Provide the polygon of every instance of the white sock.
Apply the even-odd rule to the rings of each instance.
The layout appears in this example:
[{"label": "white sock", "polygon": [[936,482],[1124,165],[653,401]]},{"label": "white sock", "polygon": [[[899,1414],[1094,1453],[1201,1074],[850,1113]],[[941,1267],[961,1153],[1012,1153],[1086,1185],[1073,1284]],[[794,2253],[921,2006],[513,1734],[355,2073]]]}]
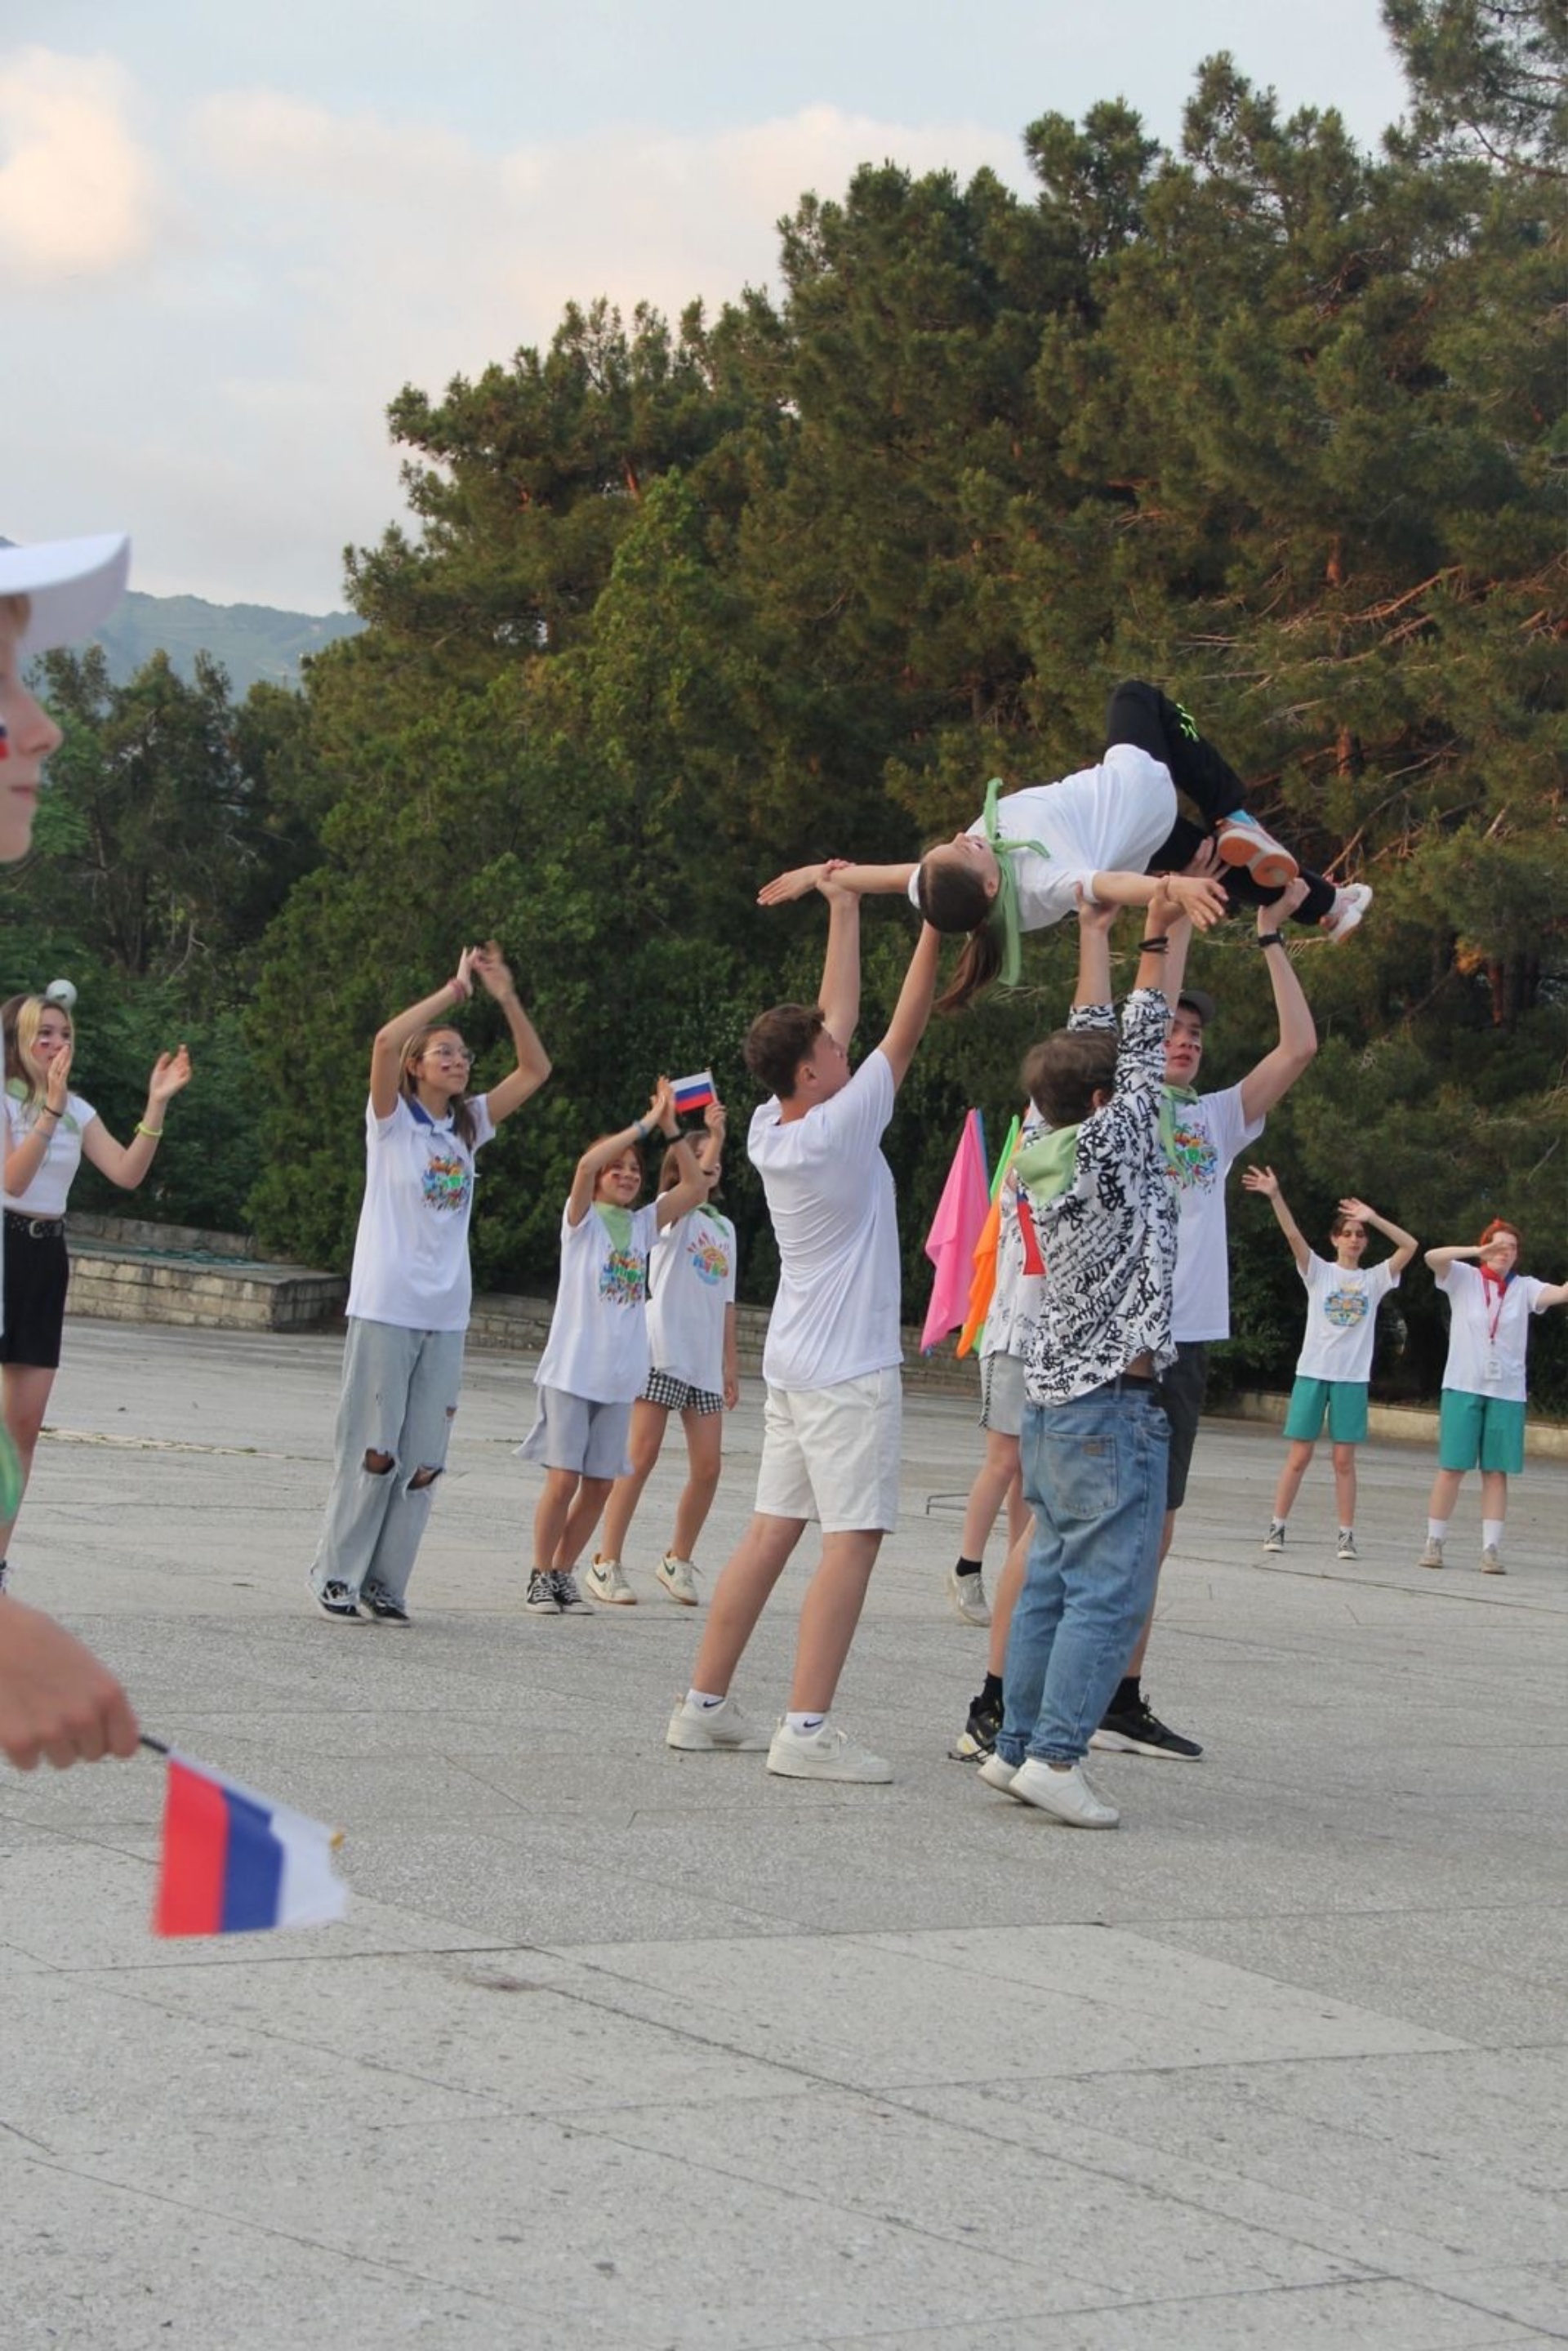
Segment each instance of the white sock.
[{"label": "white sock", "polygon": [[1441,1541],[1446,1536],[1449,1521],[1446,1519],[1441,1520],[1429,1517],[1427,1522],[1428,1540]]},{"label": "white sock", "polygon": [[813,1711],[790,1711],[786,1713],[785,1721],[787,1729],[796,1735],[804,1737],[812,1735],[821,1729],[826,1719],[825,1714]]},{"label": "white sock", "polygon": [[724,1704],[727,1694],[716,1694],[702,1691],[693,1687],[688,1689],[686,1702],[703,1710],[711,1710]]},{"label": "white sock", "polygon": [[1354,1539],[1354,1527],[1345,1525],[1342,1525],[1337,1531],[1341,1539]]},{"label": "white sock", "polygon": [[1500,1548],[1503,1537],[1505,1521],[1500,1519],[1494,1520],[1482,1519],[1483,1548],[1490,1547]]}]

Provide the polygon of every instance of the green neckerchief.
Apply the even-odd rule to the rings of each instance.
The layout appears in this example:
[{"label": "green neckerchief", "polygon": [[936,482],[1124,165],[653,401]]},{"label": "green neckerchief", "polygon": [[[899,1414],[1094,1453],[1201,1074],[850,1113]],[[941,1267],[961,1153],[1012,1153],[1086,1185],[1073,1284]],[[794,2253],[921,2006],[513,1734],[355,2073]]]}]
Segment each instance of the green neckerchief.
[{"label": "green neckerchief", "polygon": [[1019,853],[1030,850],[1049,860],[1051,852],[1039,840],[1003,838],[997,822],[998,798],[1002,789],[1000,779],[993,777],[987,785],[982,819],[987,841],[997,860],[999,880],[998,896],[1002,932],[1001,985],[1010,987],[1018,986],[1021,967],[1020,926],[1017,877],[1012,860]]},{"label": "green neckerchief", "polygon": [[612,1247],[618,1252],[623,1255],[628,1251],[632,1237],[632,1211],[625,1207],[596,1201],[594,1205],[595,1212],[602,1221],[610,1236]]},{"label": "green neckerchief", "polygon": [[706,1200],[699,1203],[694,1211],[689,1212],[705,1216],[716,1222],[725,1222],[723,1212]]},{"label": "green neckerchief", "polygon": [[1168,1165],[1175,1167],[1176,1158],[1175,1105],[1194,1103],[1200,1098],[1197,1090],[1192,1087],[1174,1085],[1166,1082],[1162,1089],[1158,1122],[1161,1148]]},{"label": "green neckerchief", "polygon": [[[26,1082],[17,1077],[6,1080],[5,1092],[8,1096],[26,1106],[31,1098]],[[80,1133],[79,1124],[68,1109],[60,1113],[58,1123],[76,1133]],[[39,1111],[44,1107],[44,1098],[39,1096]],[[39,1113],[35,1112],[35,1120]]]},{"label": "green neckerchief", "polygon": [[1046,1131],[1019,1151],[1012,1163],[1019,1179],[1030,1192],[1031,1204],[1042,1207],[1067,1190],[1071,1181],[1080,1125],[1076,1123]]}]

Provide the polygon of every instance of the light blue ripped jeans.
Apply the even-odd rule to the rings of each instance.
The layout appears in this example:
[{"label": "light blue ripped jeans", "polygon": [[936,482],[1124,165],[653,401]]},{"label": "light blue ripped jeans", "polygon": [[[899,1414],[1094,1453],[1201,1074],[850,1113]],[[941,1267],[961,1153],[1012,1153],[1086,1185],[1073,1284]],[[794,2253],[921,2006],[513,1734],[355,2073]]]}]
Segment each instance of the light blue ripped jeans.
[{"label": "light blue ripped jeans", "polygon": [[1015,1766],[1029,1757],[1068,1765],[1081,1761],[1124,1670],[1155,1594],[1165,1506],[1170,1426],[1152,1387],[1112,1383],[1063,1405],[1026,1405],[1019,1444],[1024,1497],[1035,1514],[1035,1532],[1010,1628],[1003,1675],[1005,1718],[997,1751]]},{"label": "light blue ripped jeans", "polygon": [[[460,1390],[465,1341],[464,1332],[423,1332],[362,1318],[350,1319],[335,1439],[335,1473],[309,1581],[319,1593],[329,1581],[339,1580],[357,1595],[366,1583],[378,1583],[396,1601],[402,1602],[432,1508],[435,1479],[416,1487],[412,1481],[423,1471],[443,1471]],[[392,1468],[377,1473],[365,1466],[368,1454],[391,1456]]]}]

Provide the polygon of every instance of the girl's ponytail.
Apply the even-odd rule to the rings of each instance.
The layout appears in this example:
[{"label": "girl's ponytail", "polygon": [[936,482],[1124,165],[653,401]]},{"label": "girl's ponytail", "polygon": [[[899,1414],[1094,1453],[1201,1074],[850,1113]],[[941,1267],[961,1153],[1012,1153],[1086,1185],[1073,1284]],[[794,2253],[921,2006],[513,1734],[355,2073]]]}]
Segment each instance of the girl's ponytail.
[{"label": "girl's ponytail", "polygon": [[936,999],[935,1009],[944,1013],[959,1011],[992,983],[1002,967],[1003,954],[993,922],[988,921],[971,932],[944,992]]}]

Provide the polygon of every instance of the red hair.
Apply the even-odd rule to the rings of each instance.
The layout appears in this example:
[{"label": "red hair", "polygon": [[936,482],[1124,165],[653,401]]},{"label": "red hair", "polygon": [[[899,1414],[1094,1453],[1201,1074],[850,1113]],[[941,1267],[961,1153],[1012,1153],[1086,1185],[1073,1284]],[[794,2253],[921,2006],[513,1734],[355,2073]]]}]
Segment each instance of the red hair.
[{"label": "red hair", "polygon": [[1485,1228],[1479,1237],[1478,1246],[1484,1248],[1500,1233],[1507,1233],[1514,1238],[1518,1248],[1522,1251],[1522,1238],[1518,1228],[1507,1219],[1494,1218]]}]

